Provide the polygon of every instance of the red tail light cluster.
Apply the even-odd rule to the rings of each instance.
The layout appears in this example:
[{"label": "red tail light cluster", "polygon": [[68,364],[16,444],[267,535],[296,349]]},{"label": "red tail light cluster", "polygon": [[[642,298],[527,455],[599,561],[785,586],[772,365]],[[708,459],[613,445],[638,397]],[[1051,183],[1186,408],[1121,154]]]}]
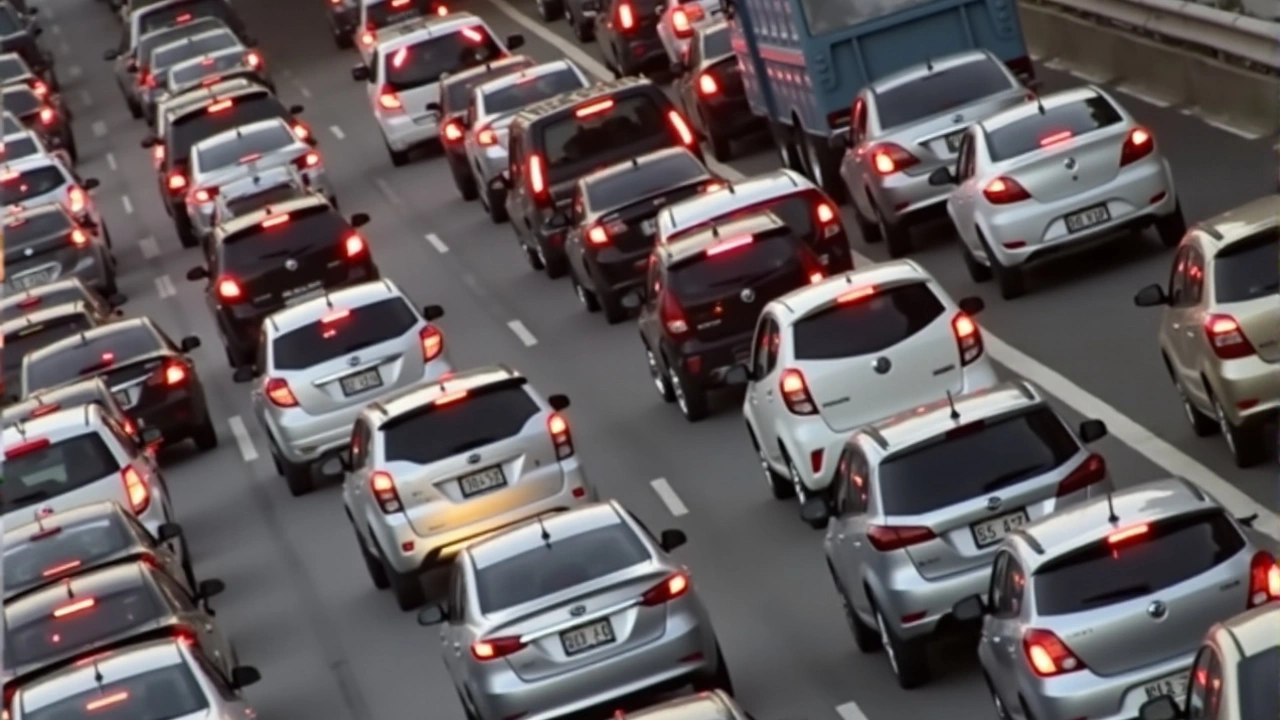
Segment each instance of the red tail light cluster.
[{"label": "red tail light cluster", "polygon": [[981,357],[984,348],[981,333],[976,323],[968,314],[961,312],[952,319],[952,326],[962,363],[966,366],[975,362]]},{"label": "red tail light cluster", "polygon": [[1016,181],[1007,177],[997,177],[988,183],[983,190],[983,194],[987,201],[994,205],[1011,204],[1031,199],[1030,193]]},{"label": "red tail light cluster", "polygon": [[641,599],[641,604],[645,606],[654,606],[664,604],[684,595],[689,591],[691,583],[687,573],[677,572],[667,577],[660,583],[644,593]]},{"label": "red tail light cluster", "polygon": [[662,292],[659,309],[664,328],[672,338],[678,341],[689,335],[690,329],[683,309],[678,301],[671,292]]},{"label": "red tail light cluster", "polygon": [[792,414],[805,416],[817,414],[817,407],[807,386],[807,382],[802,372],[798,369],[790,368],[783,372],[780,381],[780,392],[787,408]]},{"label": "red tail light cluster", "polygon": [[439,329],[433,326],[426,326],[420,332],[420,341],[422,349],[424,362],[429,362],[437,358],[442,354],[444,347],[444,340],[443,335]]},{"label": "red tail light cluster", "polygon": [[474,658],[483,662],[502,658],[515,653],[527,646],[518,635],[508,637],[496,637],[473,643],[471,647],[471,651]]},{"label": "red tail light cluster", "polygon": [[874,549],[883,552],[893,551],[924,543],[935,539],[936,536],[932,530],[926,527],[900,526],[888,526],[870,525],[867,531],[868,540]]},{"label": "red tail light cluster", "polygon": [[629,31],[635,29],[637,24],[636,19],[636,12],[632,5],[629,1],[625,0],[618,4],[616,14],[616,24],[623,30]]},{"label": "red tail light cluster", "polygon": [[441,134],[445,142],[452,143],[457,143],[462,141],[465,137],[465,132],[462,123],[457,120],[450,120],[444,127]]},{"label": "red tail light cluster", "polygon": [[389,473],[382,471],[376,471],[370,475],[370,489],[380,508],[385,515],[401,511],[403,507],[398,494],[393,477]]},{"label": "red tail light cluster", "polygon": [[677,7],[672,13],[671,20],[672,28],[677,38],[686,39],[694,35],[694,24],[704,19],[705,14],[701,6],[695,5]]},{"label": "red tail light cluster", "polygon": [[569,458],[574,454],[574,447],[568,423],[564,417],[558,413],[552,413],[548,420],[548,430],[555,447],[557,459],[562,460]]},{"label": "red tail light cluster", "polygon": [[902,171],[919,163],[919,159],[899,145],[892,143],[882,143],[871,148],[872,162],[877,173],[883,176],[891,175]]},{"label": "red tail light cluster", "polygon": [[1256,354],[1256,349],[1244,334],[1238,322],[1232,316],[1221,314],[1214,314],[1206,317],[1204,324],[1204,331],[1209,345],[1220,359],[1238,359]]},{"label": "red tail light cluster", "polygon": [[1249,598],[1248,607],[1253,608],[1271,602],[1280,600],[1280,567],[1277,563],[1276,558],[1266,551],[1260,551],[1252,559],[1251,564]]},{"label": "red tail light cluster", "polygon": [[220,301],[224,303],[232,303],[242,301],[244,298],[243,291],[239,283],[233,278],[226,276],[220,276],[216,282],[216,293]]},{"label": "red tail light cluster", "polygon": [[1154,139],[1150,132],[1143,128],[1134,128],[1128,135],[1122,148],[1120,163],[1122,167],[1137,161],[1151,154],[1154,150]]},{"label": "red tail light cluster", "polygon": [[141,514],[150,506],[151,498],[150,489],[140,474],[132,465],[128,465],[120,472],[130,507],[135,515]]},{"label": "red tail light cluster", "polygon": [[287,381],[281,378],[269,378],[264,389],[268,400],[274,405],[281,408],[290,408],[298,406],[298,402]]},{"label": "red tail light cluster", "polygon": [[1023,640],[1024,654],[1031,669],[1040,677],[1052,677],[1078,671],[1085,668],[1084,664],[1066,645],[1058,636],[1049,630],[1029,629],[1024,633]]},{"label": "red tail light cluster", "polygon": [[397,93],[388,87],[385,86],[379,90],[378,99],[378,103],[380,108],[387,111],[403,111],[404,107],[402,102]]},{"label": "red tail light cluster", "polygon": [[1099,454],[1090,454],[1081,464],[1059,483],[1056,494],[1059,498],[1101,482],[1106,478],[1107,469],[1105,459]]}]

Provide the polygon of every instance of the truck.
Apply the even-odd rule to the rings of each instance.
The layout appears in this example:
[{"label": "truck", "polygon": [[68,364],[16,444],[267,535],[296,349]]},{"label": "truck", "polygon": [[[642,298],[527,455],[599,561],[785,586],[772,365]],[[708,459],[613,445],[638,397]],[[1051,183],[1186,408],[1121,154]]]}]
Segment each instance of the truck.
[{"label": "truck", "polygon": [[766,120],[784,166],[807,176],[838,202],[847,201],[847,189],[838,172],[845,146],[841,141],[849,132],[853,99],[867,84],[892,73],[938,58],[972,49],[986,49],[1007,65],[1023,82],[1034,88],[1034,68],[1023,38],[1016,0],[722,0],[724,14],[729,22],[733,50],[738,59],[752,112]]}]

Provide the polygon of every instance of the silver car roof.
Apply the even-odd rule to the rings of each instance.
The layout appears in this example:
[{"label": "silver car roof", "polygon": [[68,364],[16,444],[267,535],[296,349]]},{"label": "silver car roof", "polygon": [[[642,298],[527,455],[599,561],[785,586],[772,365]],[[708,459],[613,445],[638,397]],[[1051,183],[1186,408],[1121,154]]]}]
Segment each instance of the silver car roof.
[{"label": "silver car roof", "polygon": [[504,365],[493,365],[467,370],[450,375],[447,379],[421,383],[387,395],[377,400],[369,406],[370,410],[378,414],[381,419],[375,424],[380,425],[402,414],[413,411],[433,402],[443,395],[454,392],[468,391],[500,382],[514,380],[523,382],[524,378],[520,373]]},{"label": "silver car roof", "polygon": [[232,143],[246,135],[264,131],[274,128],[281,128],[290,138],[292,142],[275,147],[271,153],[301,142],[294,135],[292,129],[283,118],[269,118],[217,133],[194,144],[191,149],[192,171],[197,174],[230,170],[231,166],[225,165],[209,169],[199,167],[199,158],[202,152],[215,148],[221,145]]},{"label": "silver car roof", "polygon": [[483,95],[507,88],[529,78],[540,77],[544,75],[570,70],[574,72],[584,79],[587,78],[578,66],[565,58],[536,64],[513,73],[504,75],[478,84],[474,90],[478,94]]},{"label": "silver car roof", "polygon": [[96,678],[100,674],[103,683],[110,684],[145,673],[169,667],[188,664],[177,639],[167,638],[125,648],[99,657],[97,661],[88,666],[78,664],[23,686],[21,690],[21,702],[24,710],[31,712],[63,700],[70,696],[92,691],[100,686]]},{"label": "silver car roof", "polygon": [[381,279],[328,292],[327,294],[286,308],[270,316],[271,322],[264,324],[268,337],[275,337],[315,322],[331,313],[345,309],[354,309],[394,297],[400,297],[408,301],[407,296],[389,279]]},{"label": "silver car roof", "polygon": [[1044,399],[1028,381],[1014,380],[991,387],[952,397],[943,397],[929,404],[910,409],[862,428],[858,433],[869,437],[887,453],[894,453],[933,439],[942,433],[965,424],[998,416],[1032,406],[1043,404]]}]

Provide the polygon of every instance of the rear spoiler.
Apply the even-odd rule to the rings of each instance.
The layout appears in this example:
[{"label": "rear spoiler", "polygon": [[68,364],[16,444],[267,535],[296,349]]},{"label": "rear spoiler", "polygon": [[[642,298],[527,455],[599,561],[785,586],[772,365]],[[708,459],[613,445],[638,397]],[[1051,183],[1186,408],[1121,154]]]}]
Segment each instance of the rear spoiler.
[{"label": "rear spoiler", "polygon": [[650,194],[631,200],[624,205],[601,216],[600,223],[606,223],[616,219],[627,210],[637,205],[648,202],[661,195],[674,191],[702,185],[702,189],[718,181],[714,175],[707,173],[703,177],[683,183],[670,186]]},{"label": "rear spoiler", "polygon": [[55,661],[29,665],[16,671],[14,676],[5,683],[5,692],[6,698],[22,686],[71,666],[85,658],[101,655],[126,647],[171,636],[180,624],[167,619],[152,621],[149,627],[123,632],[101,642],[77,648],[76,652]]},{"label": "rear spoiler", "polygon": [[[473,388],[460,389],[455,392],[465,392],[467,397],[479,396],[503,390],[525,386],[529,380],[523,376],[515,376],[506,378]],[[446,386],[447,380],[438,383],[443,391],[440,396],[431,402],[412,411],[396,417],[381,425],[379,429],[388,430],[393,429],[407,421],[428,414],[433,411],[436,406],[436,400],[450,395],[452,391]]]}]

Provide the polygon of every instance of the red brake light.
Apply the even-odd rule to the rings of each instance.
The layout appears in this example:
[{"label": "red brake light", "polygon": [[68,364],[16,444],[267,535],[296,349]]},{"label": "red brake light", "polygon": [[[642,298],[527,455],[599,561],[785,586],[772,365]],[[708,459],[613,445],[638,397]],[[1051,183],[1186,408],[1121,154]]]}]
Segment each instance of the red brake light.
[{"label": "red brake light", "polygon": [[330,313],[324,316],[320,320],[321,324],[331,324],[350,317],[351,313],[350,309],[342,309]]},{"label": "red brake light", "polygon": [[529,187],[530,191],[535,197],[540,198],[545,197],[547,190],[544,171],[544,162],[540,155],[535,155],[530,156],[528,169]]},{"label": "red brake light", "polygon": [[81,567],[82,563],[80,560],[71,560],[51,567],[41,572],[41,578],[49,578],[58,576]]},{"label": "red brake light", "polygon": [[608,231],[602,226],[597,225],[590,228],[587,234],[588,241],[593,245],[603,245],[608,244],[610,239]]},{"label": "red brake light", "polygon": [[399,8],[404,7],[410,4],[411,0],[391,0],[390,6],[394,8]]},{"label": "red brake light", "polygon": [[786,369],[783,373],[780,380],[780,391],[786,407],[792,414],[805,416],[817,414],[817,407],[808,389],[806,380],[802,372],[796,369]]},{"label": "red brake light", "polygon": [[660,305],[660,313],[663,324],[669,334],[678,340],[689,333],[690,329],[681,306],[671,292],[663,292]]},{"label": "red brake light", "polygon": [[1051,677],[1084,669],[1084,665],[1055,634],[1048,630],[1030,629],[1025,632],[1023,639],[1024,653],[1031,668],[1039,677]]},{"label": "red brake light", "polygon": [[635,28],[636,24],[635,12],[630,2],[624,1],[618,5],[617,12],[617,21],[620,27],[624,30],[631,30]]},{"label": "red brake light", "polygon": [[510,637],[497,637],[473,643],[471,650],[474,658],[481,661],[495,660],[512,654],[524,648],[526,644],[518,637],[512,636]]},{"label": "red brake light", "polygon": [[961,312],[952,318],[952,326],[963,365],[968,365],[978,360],[982,354],[984,348],[981,333],[974,320],[967,313]]},{"label": "red brake light", "polygon": [[489,147],[497,144],[497,135],[490,127],[483,127],[477,133],[477,143],[482,146]]},{"label": "red brake light", "polygon": [[60,409],[60,405],[55,403],[53,404],[46,404],[38,406],[31,411],[31,417],[34,418],[43,416],[55,412]]},{"label": "red brake light", "polygon": [[437,16],[442,17],[447,16],[449,13],[448,7],[442,4],[437,7],[436,12]]},{"label": "red brake light", "polygon": [[670,124],[677,134],[679,139],[682,144],[688,147],[693,147],[696,143],[697,139],[686,121],[677,110],[669,110],[667,116]]},{"label": "red brake light", "polygon": [[121,472],[122,480],[124,484],[129,502],[130,508],[136,515],[143,513],[149,506],[151,501],[150,489],[136,469],[130,465],[125,467]]},{"label": "red brake light", "polygon": [[267,381],[265,389],[268,400],[277,407],[286,408],[296,407],[298,402],[291,389],[287,381],[281,378],[271,378]]},{"label": "red brake light", "polygon": [[392,476],[384,471],[376,471],[370,475],[370,489],[384,514],[389,514],[397,512],[403,508]]},{"label": "red brake light", "polygon": [[305,170],[319,166],[321,162],[321,156],[316,152],[312,151],[305,154],[299,158],[295,159],[295,163],[299,166],[300,169]]},{"label": "red brake light", "polygon": [[580,107],[575,110],[575,117],[582,118],[606,112],[612,109],[615,105],[615,101],[611,99],[607,99]]},{"label": "red brake light", "polygon": [[671,575],[642,595],[641,604],[647,606],[654,606],[664,604],[682,596],[687,593],[690,587],[690,578],[684,573],[678,572]]},{"label": "red brake light", "polygon": [[746,235],[721,241],[712,245],[705,250],[705,256],[712,257],[751,244],[754,240],[754,236],[750,235]]},{"label": "red brake light", "polygon": [[816,207],[816,215],[819,223],[825,224],[830,223],[835,221],[837,216],[836,212],[832,206],[825,202],[821,202]]},{"label": "red brake light", "polygon": [[1141,127],[1131,130],[1122,148],[1120,165],[1125,166],[1143,158],[1150,154],[1154,149],[1154,139],[1150,132]]},{"label": "red brake light", "polygon": [[1059,498],[1103,481],[1106,477],[1106,464],[1104,458],[1097,454],[1091,454],[1081,464],[1059,483],[1056,494]]},{"label": "red brake light", "polygon": [[899,145],[892,143],[885,143],[874,146],[871,150],[873,165],[877,173],[883,176],[891,175],[919,163],[919,159]]},{"label": "red brake light", "polygon": [[31,85],[32,90],[35,95],[42,98],[47,96],[49,91],[47,84],[38,80],[34,80]]},{"label": "red brake light", "polygon": [[194,198],[197,203],[206,203],[211,201],[217,196],[219,192],[217,188],[210,188],[206,189],[199,189],[194,194]]},{"label": "red brake light", "polygon": [[384,88],[379,92],[378,101],[380,107],[385,110],[403,110],[403,103],[396,93],[388,88]]},{"label": "red brake light", "polygon": [[687,38],[693,35],[695,22],[702,20],[705,16],[702,6],[691,5],[677,8],[673,11],[671,20],[674,33],[678,38]]},{"label": "red brake light", "polygon": [[1245,336],[1237,321],[1229,315],[1213,314],[1205,318],[1204,325],[1204,331],[1208,342],[1216,355],[1221,359],[1237,359],[1254,355],[1256,351],[1252,344]]},{"label": "red brake light", "polygon": [[849,291],[837,297],[836,303],[841,305],[854,303],[864,299],[875,295],[877,290],[874,286],[870,286]]},{"label": "red brake light", "polygon": [[1070,130],[1053,133],[1040,139],[1039,143],[1040,147],[1048,147],[1068,141],[1074,136]]},{"label": "red brake light", "polygon": [[563,416],[558,413],[552,413],[548,420],[548,430],[556,450],[557,460],[565,460],[574,454],[574,448],[568,423]]},{"label": "red brake light", "polygon": [[886,552],[900,549],[930,541],[936,538],[932,530],[926,527],[898,527],[871,525],[867,531],[868,538],[872,546],[878,551]]},{"label": "red brake light", "polygon": [[96,606],[96,598],[89,597],[77,600],[57,607],[52,613],[53,618],[61,618],[91,609]]},{"label": "red brake light", "polygon": [[38,438],[7,447],[4,456],[6,460],[10,460],[39,451],[50,446],[50,441],[46,438]]},{"label": "red brake light", "polygon": [[442,394],[433,401],[433,406],[441,406],[454,403],[464,399],[468,396],[468,391],[463,390]]},{"label": "red brake light", "polygon": [[77,186],[73,186],[69,189],[68,194],[70,209],[73,214],[78,214],[83,213],[87,205],[87,196],[84,190]]},{"label": "red brake light", "polygon": [[987,201],[994,205],[1010,204],[1030,199],[1030,194],[1021,185],[1011,178],[1003,177],[998,177],[989,182],[983,190],[983,194]]},{"label": "red brake light", "polygon": [[164,366],[163,371],[163,381],[166,386],[175,386],[185,382],[188,376],[188,371],[186,366],[181,362],[175,360]]},{"label": "red brake light", "polygon": [[267,229],[288,223],[290,219],[289,214],[281,214],[268,218],[260,223],[260,228]]},{"label": "red brake light", "polygon": [[168,188],[172,191],[178,191],[184,189],[187,185],[187,178],[179,172],[174,171],[170,175],[167,182]]},{"label": "red brake light", "polygon": [[468,27],[460,30],[460,33],[466,38],[472,42],[477,43],[483,43],[485,40],[485,34],[473,27]]},{"label": "red brake light", "polygon": [[302,140],[308,139],[311,135],[310,129],[300,123],[294,123],[293,129],[297,137]]},{"label": "red brake light", "polygon": [[130,696],[128,691],[122,690],[111,694],[102,696],[87,703],[85,706],[86,711],[91,712],[127,701]]},{"label": "red brake light", "polygon": [[1260,551],[1252,558],[1250,576],[1249,607],[1256,607],[1271,601],[1280,600],[1280,567],[1273,556],[1265,551]]},{"label": "red brake light", "polygon": [[224,277],[218,281],[216,288],[219,299],[223,301],[237,301],[241,300],[243,296],[243,292],[239,284],[234,278]]},{"label": "red brake light", "polygon": [[364,31],[360,37],[361,43],[366,46],[373,46],[376,41],[376,36],[374,32],[370,31]]},{"label": "red brake light", "polygon": [[245,57],[245,62],[248,67],[253,70],[260,69],[263,63],[260,55],[256,52],[248,52]]},{"label": "red brake light", "polygon": [[367,246],[365,242],[361,236],[357,234],[351,234],[344,241],[344,251],[347,259],[353,259],[365,253]]},{"label": "red brake light", "polygon": [[1140,524],[1109,534],[1106,539],[1108,544],[1114,546],[1119,545],[1128,541],[1148,534],[1150,530],[1150,524]]},{"label": "red brake light", "polygon": [[206,111],[211,114],[221,112],[231,108],[234,104],[234,99],[225,99],[210,104],[206,107]]},{"label": "red brake light", "polygon": [[190,13],[184,13],[179,15],[175,19],[175,23],[180,24],[190,21],[194,16]]},{"label": "red brake light", "polygon": [[77,228],[72,230],[70,236],[70,240],[73,245],[79,247],[85,246],[88,242],[88,236],[82,229]]},{"label": "red brake light", "polygon": [[53,109],[47,107],[40,109],[39,118],[42,124],[48,125],[54,122],[56,118],[56,114]]},{"label": "red brake light", "polygon": [[465,134],[460,122],[456,120],[452,120],[446,124],[443,130],[443,135],[446,142],[459,142],[464,138]]},{"label": "red brake light", "polygon": [[424,362],[429,362],[439,357],[443,353],[444,339],[440,330],[433,326],[426,326],[420,332],[420,341],[422,349]]}]

